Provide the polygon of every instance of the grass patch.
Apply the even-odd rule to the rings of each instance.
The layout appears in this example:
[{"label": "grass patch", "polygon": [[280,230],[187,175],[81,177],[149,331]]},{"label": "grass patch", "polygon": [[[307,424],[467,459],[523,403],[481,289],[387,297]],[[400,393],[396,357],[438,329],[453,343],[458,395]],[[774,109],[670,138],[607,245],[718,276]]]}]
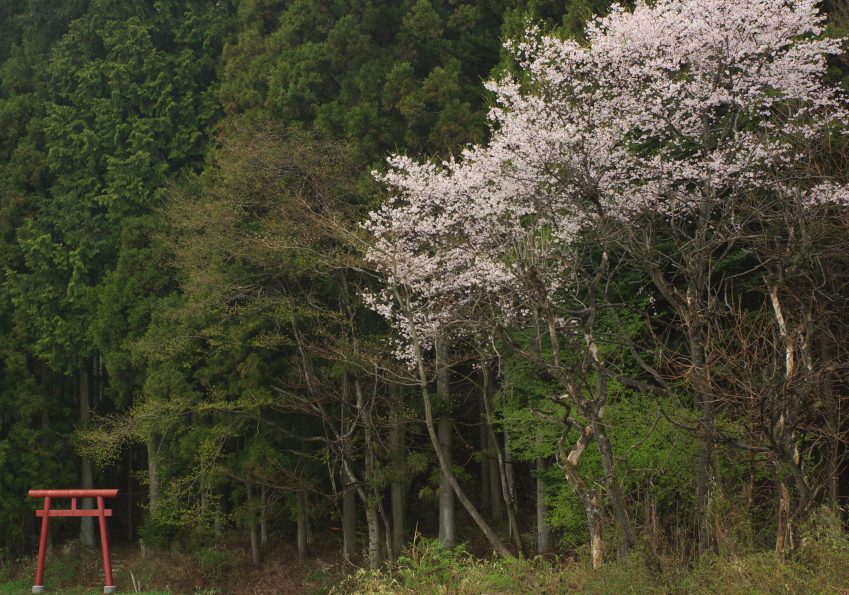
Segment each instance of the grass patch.
[{"label": "grass patch", "polygon": [[[102,588],[96,589],[85,587],[56,587],[52,589],[48,586],[44,593],[54,593],[57,595],[87,595],[102,594]],[[0,595],[31,595],[32,584],[25,584],[20,581],[13,581],[11,582],[0,583]],[[157,591],[146,591],[133,595],[174,595],[173,593]],[[130,591],[122,591],[127,594]]]},{"label": "grass patch", "polygon": [[623,560],[610,561],[601,569],[593,570],[586,561],[564,560],[482,560],[468,554],[462,546],[450,551],[441,549],[436,540],[419,540],[406,557],[400,558],[397,566],[376,571],[360,571],[340,583],[330,591],[332,595],[460,595],[540,593],[562,595],[849,595],[846,579],[849,574],[849,541],[840,528],[816,528],[806,533],[802,547],[791,557],[769,552],[752,552],[726,557],[707,557],[692,567],[666,567],[660,572],[656,563],[650,567],[638,551]]}]

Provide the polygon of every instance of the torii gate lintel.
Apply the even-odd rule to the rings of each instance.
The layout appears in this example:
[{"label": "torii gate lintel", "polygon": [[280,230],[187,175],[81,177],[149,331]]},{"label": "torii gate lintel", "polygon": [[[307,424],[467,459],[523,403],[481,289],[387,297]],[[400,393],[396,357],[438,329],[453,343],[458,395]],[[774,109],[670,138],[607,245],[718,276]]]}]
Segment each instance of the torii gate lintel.
[{"label": "torii gate lintel", "polygon": [[[67,489],[63,490],[29,490],[29,496],[33,498],[44,498],[44,508],[36,512],[36,517],[42,517],[42,523],[36,581],[32,589],[33,594],[44,593],[44,574],[49,527],[49,518],[54,517],[99,517],[99,521],[106,585],[103,590],[105,594],[115,593],[118,589],[114,584],[111,561],[111,555],[106,518],[112,516],[113,510],[105,508],[105,498],[115,498],[120,493],[118,489]],[[77,506],[79,498],[97,498],[97,509],[82,509]],[[53,509],[52,505],[55,498],[71,498],[71,509]]]}]

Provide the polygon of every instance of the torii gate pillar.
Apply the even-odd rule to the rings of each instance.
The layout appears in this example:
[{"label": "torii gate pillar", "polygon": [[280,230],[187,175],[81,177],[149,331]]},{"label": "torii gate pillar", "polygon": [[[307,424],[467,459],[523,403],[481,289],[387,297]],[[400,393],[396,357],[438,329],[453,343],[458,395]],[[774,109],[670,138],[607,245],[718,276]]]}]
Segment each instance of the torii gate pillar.
[{"label": "torii gate pillar", "polygon": [[[105,498],[116,498],[119,493],[119,489],[70,489],[68,490],[29,490],[29,496],[33,498],[44,498],[44,509],[37,511],[36,516],[42,518],[42,523],[36,579],[36,584],[31,588],[34,594],[44,593],[44,574],[50,517],[99,517],[99,522],[106,584],[104,588],[104,594],[117,593],[117,588],[114,584],[112,572],[111,556],[106,518],[112,516],[113,510],[105,508]],[[78,498],[97,498],[97,509],[78,509]],[[52,502],[54,498],[71,498],[71,509],[52,509]]]}]

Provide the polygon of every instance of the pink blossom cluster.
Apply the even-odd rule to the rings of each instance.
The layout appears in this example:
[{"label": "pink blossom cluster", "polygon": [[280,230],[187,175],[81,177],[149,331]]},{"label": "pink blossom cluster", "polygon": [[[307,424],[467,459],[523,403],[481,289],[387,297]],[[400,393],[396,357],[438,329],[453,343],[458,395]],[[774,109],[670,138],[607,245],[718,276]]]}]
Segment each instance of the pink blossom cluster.
[{"label": "pink blossom cluster", "polygon": [[849,116],[842,96],[822,83],[826,56],[840,52],[841,40],[823,38],[823,20],[813,0],[659,0],[650,4],[640,0],[632,10],[616,4],[608,15],[588,24],[586,44],[544,35],[531,28],[523,40],[507,43],[527,76],[490,82],[485,86],[496,95],[491,140],[442,163],[423,162],[399,155],[389,157],[390,172],[378,176],[392,191],[392,198],[365,223],[376,239],[368,255],[394,287],[403,287],[416,316],[398,316],[397,295],[370,296],[371,303],[409,337],[409,320],[414,318],[422,336],[432,336],[461,317],[481,315],[521,318],[523,303],[565,299],[575,287],[576,238],[604,218],[628,222],[648,210],[665,217],[685,217],[696,209],[730,208],[743,198],[766,193],[792,193],[808,204],[849,201],[849,191],[838,182],[797,175],[807,158],[798,149],[800,142],[846,126]]}]

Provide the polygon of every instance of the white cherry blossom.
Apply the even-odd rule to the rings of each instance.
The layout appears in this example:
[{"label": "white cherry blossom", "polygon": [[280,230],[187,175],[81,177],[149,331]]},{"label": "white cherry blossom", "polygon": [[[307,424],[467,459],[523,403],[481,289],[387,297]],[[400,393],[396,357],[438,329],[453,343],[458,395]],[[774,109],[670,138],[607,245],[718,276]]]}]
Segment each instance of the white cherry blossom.
[{"label": "white cherry blossom", "polygon": [[521,309],[529,301],[566,299],[574,289],[575,240],[605,217],[627,222],[648,210],[669,218],[681,217],[708,204],[731,208],[744,197],[769,193],[797,194],[808,204],[847,203],[849,191],[834,180],[813,180],[795,175],[807,158],[798,152],[798,138],[818,138],[827,130],[846,126],[848,117],[842,96],[822,83],[827,55],[839,53],[842,40],[822,38],[823,20],[813,0],[659,0],[651,4],[640,0],[632,10],[614,4],[609,15],[588,23],[586,44],[544,35],[532,28],[523,39],[506,44],[519,58],[527,79],[491,81],[485,86],[495,94],[491,140],[442,163],[422,162],[400,155],[389,157],[389,172],[378,176],[392,191],[392,196],[365,224],[376,239],[368,257],[386,275],[391,285],[409,292],[412,316],[400,315],[392,292],[369,297],[372,306],[390,319],[407,338],[411,319],[426,340],[462,319],[473,325],[478,314],[521,323]]}]

